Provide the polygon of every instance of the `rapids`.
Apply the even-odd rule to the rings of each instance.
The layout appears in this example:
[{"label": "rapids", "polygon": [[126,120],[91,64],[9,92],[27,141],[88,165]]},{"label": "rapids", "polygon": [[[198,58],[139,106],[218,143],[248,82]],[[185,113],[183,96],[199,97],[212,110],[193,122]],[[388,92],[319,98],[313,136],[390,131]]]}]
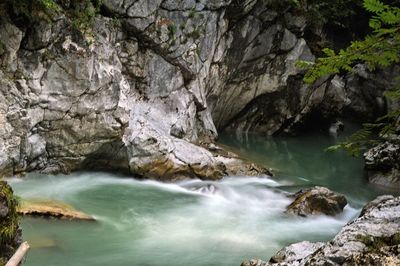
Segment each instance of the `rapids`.
[{"label": "rapids", "polygon": [[[140,181],[117,174],[98,172],[80,172],[69,175],[47,176],[31,173],[27,177],[9,179],[17,195],[26,198],[41,198],[61,200],[71,204],[78,209],[96,217],[97,223],[78,222],[23,218],[24,237],[33,245],[24,264],[29,266],[40,265],[175,265],[239,265],[243,260],[255,257],[267,259],[285,245],[302,240],[325,241],[334,236],[342,226],[358,215],[361,206],[381,192],[367,184],[362,176],[362,160],[352,159],[343,153],[327,154],[322,149],[335,141],[330,138],[321,136],[291,139],[280,138],[270,139],[254,137],[245,140],[225,135],[221,141],[246,157],[275,169],[276,178],[229,177],[217,182],[188,180],[172,183],[162,183],[154,181]],[[313,185],[323,185],[346,195],[349,201],[343,213],[336,217],[323,216],[306,218],[289,217],[282,213],[291,200],[286,195],[301,188]]]}]

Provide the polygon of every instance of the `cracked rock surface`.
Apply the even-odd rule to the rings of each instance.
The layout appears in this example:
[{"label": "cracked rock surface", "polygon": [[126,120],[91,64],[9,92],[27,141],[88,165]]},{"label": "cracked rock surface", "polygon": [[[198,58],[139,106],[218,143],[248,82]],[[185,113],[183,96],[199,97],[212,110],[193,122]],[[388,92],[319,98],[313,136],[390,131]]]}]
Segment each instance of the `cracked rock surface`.
[{"label": "cracked rock surface", "polygon": [[313,90],[301,83],[302,71],[294,66],[297,60],[315,60],[303,34],[308,22],[299,14],[282,14],[266,6],[262,0],[233,1],[229,0],[104,0],[100,13],[95,18],[90,32],[85,34],[77,30],[68,16],[60,14],[50,24],[36,17],[32,23],[22,25],[2,7],[0,16],[0,32],[2,47],[0,54],[0,174],[9,175],[37,170],[48,173],[68,172],[81,169],[116,169],[149,178],[168,180],[189,177],[216,179],[228,174],[269,174],[266,170],[243,161],[234,156],[207,148],[218,137],[217,130],[232,130],[242,134],[252,131],[268,134],[288,132],[305,123],[317,112],[327,119],[334,117],[350,106],[358,113],[368,113],[373,106],[379,109],[380,89],[369,90],[360,94],[355,93],[357,86],[369,76],[362,67],[349,79],[336,76],[319,81]]},{"label": "cracked rock surface", "polygon": [[31,25],[17,25],[5,9],[1,11],[0,33],[4,47],[0,55],[0,134],[0,174],[11,175],[36,170],[47,173],[68,172],[81,169],[116,169],[148,178],[169,180],[189,177],[207,179],[218,179],[225,175],[245,174],[256,175],[269,174],[267,170],[246,162],[217,147],[208,148],[218,135],[207,102],[205,90],[213,57],[217,51],[217,45],[229,22],[224,17],[225,9],[231,1],[109,1],[104,1],[104,8],[117,19],[100,14],[95,18],[92,33],[88,36],[75,29],[70,18],[62,14],[50,24],[36,19]]}]

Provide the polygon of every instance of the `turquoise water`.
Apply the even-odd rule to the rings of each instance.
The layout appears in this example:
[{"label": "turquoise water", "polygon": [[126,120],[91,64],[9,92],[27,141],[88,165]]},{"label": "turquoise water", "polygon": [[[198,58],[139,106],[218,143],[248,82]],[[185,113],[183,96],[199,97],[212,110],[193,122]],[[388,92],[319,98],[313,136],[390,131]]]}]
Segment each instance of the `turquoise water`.
[{"label": "turquoise water", "polygon": [[[24,265],[225,265],[239,265],[244,260],[256,257],[267,259],[283,246],[300,240],[321,241],[328,240],[338,232],[342,226],[357,215],[362,205],[379,194],[384,192],[368,185],[362,175],[362,160],[349,157],[345,153],[325,154],[322,149],[335,141],[331,138],[319,135],[297,138],[264,138],[252,136],[246,140],[227,135],[221,137],[220,142],[231,147],[242,155],[274,169],[276,176],[271,179],[264,179],[244,177],[230,177],[218,182],[206,182],[198,180],[190,180],[169,184],[152,181],[140,181],[109,173],[83,172],[65,176],[47,176],[32,174],[23,179],[9,179],[18,196],[25,198],[45,198],[62,200],[95,217],[98,222],[77,222],[24,218],[22,225],[25,239],[33,246]],[[283,214],[284,209],[290,202],[286,194],[311,185],[323,185],[345,194],[350,202],[343,214],[335,217],[294,218]],[[202,187],[207,187],[202,192],[197,189]]]},{"label": "turquoise water", "polygon": [[226,134],[221,137],[221,143],[231,148],[242,156],[272,169],[274,173],[274,180],[281,182],[285,182],[291,185],[285,189],[291,191],[295,190],[299,187],[305,187],[315,185],[325,186],[335,191],[345,194],[352,205],[358,208],[378,195],[394,192],[369,184],[364,175],[363,168],[364,166],[362,156],[358,157],[352,157],[345,152],[340,150],[333,152],[325,152],[326,148],[342,140],[346,137],[334,138],[328,135],[316,134],[310,134],[299,137],[264,137],[257,135],[251,135],[239,138],[233,135]]}]

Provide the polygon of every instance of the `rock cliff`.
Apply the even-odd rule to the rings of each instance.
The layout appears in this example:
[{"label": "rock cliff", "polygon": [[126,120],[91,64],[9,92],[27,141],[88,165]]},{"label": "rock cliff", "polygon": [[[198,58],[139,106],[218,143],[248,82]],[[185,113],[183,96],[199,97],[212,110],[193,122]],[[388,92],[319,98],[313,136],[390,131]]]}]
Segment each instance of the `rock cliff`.
[{"label": "rock cliff", "polygon": [[65,12],[59,12],[50,22],[38,16],[27,21],[20,19],[6,2],[1,4],[0,34],[1,38],[0,71],[0,173],[8,175],[37,170],[44,172],[67,172],[80,169],[116,169],[151,178],[168,180],[184,177],[193,177],[215,179],[227,174],[258,174],[267,172],[241,160],[212,144],[217,136],[217,128],[242,132],[254,131],[270,134],[290,131],[314,119],[316,112],[327,121],[334,118],[347,107],[362,108],[356,112],[366,112],[362,107],[383,109],[382,90],[359,94],[352,88],[359,85],[365,71],[361,68],[349,80],[338,77],[322,79],[311,89],[301,83],[301,71],[294,66],[298,59],[313,60],[314,56],[304,35],[308,24],[304,17],[295,13],[279,11],[267,6],[264,1],[198,0],[104,0],[98,14],[94,17],[89,30],[81,31],[75,27],[74,19],[68,15],[69,1],[62,1]]}]

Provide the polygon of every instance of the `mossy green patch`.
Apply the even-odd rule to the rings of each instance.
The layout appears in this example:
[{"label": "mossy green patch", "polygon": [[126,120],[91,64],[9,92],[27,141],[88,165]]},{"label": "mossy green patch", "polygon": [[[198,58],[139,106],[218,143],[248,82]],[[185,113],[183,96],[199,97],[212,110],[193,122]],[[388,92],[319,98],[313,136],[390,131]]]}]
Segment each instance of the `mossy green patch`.
[{"label": "mossy green patch", "polygon": [[18,234],[19,224],[19,216],[17,213],[17,208],[19,204],[19,200],[14,196],[12,189],[5,181],[0,180],[0,206],[1,210],[0,221],[0,262],[8,259],[13,253],[16,247],[16,239]]},{"label": "mossy green patch", "polygon": [[368,252],[375,253],[380,253],[382,248],[387,246],[391,246],[400,245],[400,232],[398,233],[393,234],[395,235],[381,237],[377,237],[366,235],[357,235],[357,240],[363,243],[366,247]]},{"label": "mossy green patch", "polygon": [[0,181],[0,201],[6,204],[8,211],[7,215],[3,218],[0,218],[0,244],[2,244],[12,240],[15,236],[16,232],[18,228],[19,221],[19,217],[17,213],[18,202],[20,201],[16,198],[13,194],[11,187],[4,181]]}]

